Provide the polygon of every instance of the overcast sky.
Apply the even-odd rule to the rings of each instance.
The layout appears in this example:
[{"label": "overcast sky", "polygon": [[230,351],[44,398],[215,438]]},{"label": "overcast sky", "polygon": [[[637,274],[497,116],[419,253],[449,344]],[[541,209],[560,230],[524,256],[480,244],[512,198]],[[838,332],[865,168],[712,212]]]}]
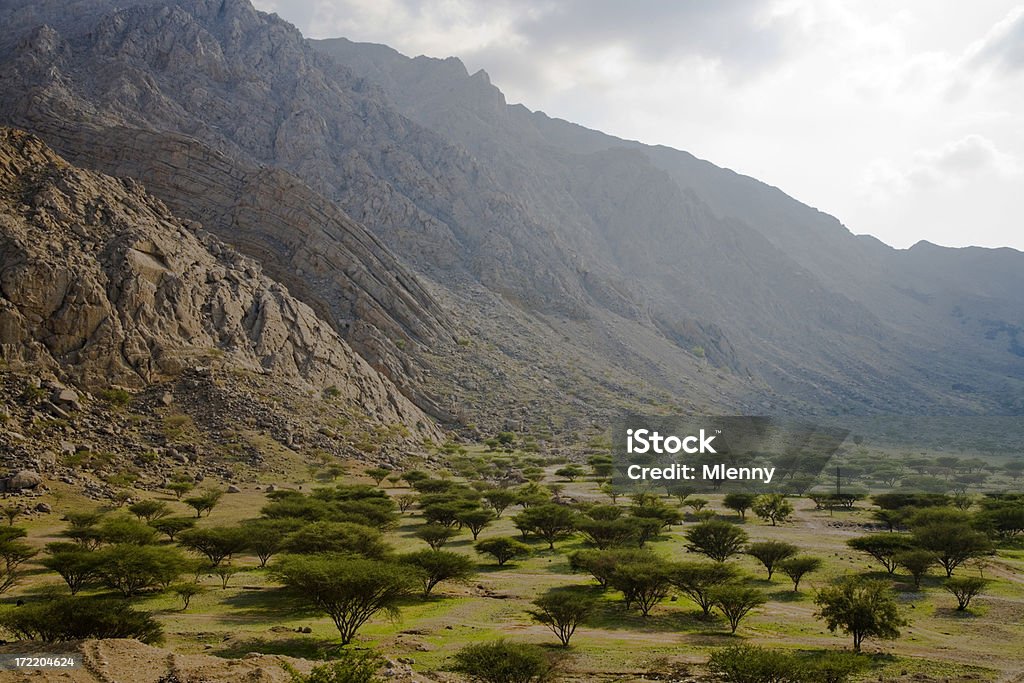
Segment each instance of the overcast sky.
[{"label": "overcast sky", "polygon": [[800,200],[838,217],[855,233],[870,233],[899,248],[924,239],[944,245],[1024,246],[1024,3],[999,0],[704,0],[535,0],[254,0],[257,8],[276,12],[311,37],[385,43],[407,55],[460,56],[471,72],[484,68],[510,101],[619,136],[674,147],[775,185]]}]

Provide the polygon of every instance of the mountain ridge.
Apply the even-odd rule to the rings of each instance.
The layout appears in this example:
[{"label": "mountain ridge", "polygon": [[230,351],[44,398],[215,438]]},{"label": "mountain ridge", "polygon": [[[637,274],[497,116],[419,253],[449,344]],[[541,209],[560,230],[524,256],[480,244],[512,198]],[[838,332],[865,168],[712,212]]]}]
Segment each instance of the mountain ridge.
[{"label": "mountain ridge", "polygon": [[[1024,314],[1012,293],[1019,279],[1012,267],[975,279],[964,259],[951,258],[948,280],[935,280],[927,253],[911,259],[852,235],[835,220],[765,185],[682,153],[623,141],[508,104],[484,73],[469,75],[460,61],[403,58],[376,45],[367,56],[352,42],[339,54],[324,54],[324,43],[308,42],[286,22],[255,11],[244,0],[85,1],[90,19],[58,30],[39,26],[54,13],[53,3],[13,3],[11,36],[2,48],[0,118],[40,133],[77,163],[150,181],[153,191],[195,220],[206,202],[207,229],[263,261],[418,405],[444,421],[493,424],[531,422],[571,405],[574,424],[654,401],[669,409],[757,412],[1012,412],[1024,409],[1024,374],[1013,348]],[[431,335],[396,335],[386,320],[406,317],[384,299],[377,319],[321,305],[349,295],[350,283],[324,284],[316,273],[314,253],[302,265],[275,244],[292,230],[286,225],[240,234],[233,222],[239,196],[205,201],[203,188],[174,186],[178,165],[159,171],[162,143],[181,135],[224,157],[226,186],[235,168],[275,168],[337,208],[359,230],[369,233],[407,274],[384,289],[429,294],[415,297]],[[124,164],[124,127],[144,129],[151,138]],[[316,230],[317,248],[337,244],[337,237]],[[98,146],[96,127],[109,131]]]},{"label": "mountain ridge", "polygon": [[[795,200],[773,186],[728,169],[722,169],[687,152],[625,140],[506,103],[499,90],[485,79],[469,77],[466,69],[456,59],[408,58],[393,50],[359,44],[343,39],[309,41],[318,49],[336,56],[356,71],[379,80],[404,114],[457,140],[486,161],[502,164],[507,156],[539,155],[554,147],[577,154],[607,153],[611,149],[638,150],[656,167],[670,174],[680,186],[696,193],[718,217],[736,219],[762,235],[834,291],[844,292],[900,335],[908,331],[904,321],[915,317],[922,320],[913,343],[919,346],[949,335],[949,316],[958,304],[964,309],[975,294],[1003,300],[1001,315],[1018,320],[1022,314],[1014,292],[1024,285],[1019,268],[1000,268],[1001,277],[980,291],[978,285],[1000,261],[1015,261],[1020,252],[972,251],[978,262],[966,266],[948,251],[939,253],[939,258],[952,259],[943,273],[956,279],[959,290],[945,293],[961,301],[951,302],[945,311],[920,308],[921,297],[936,297],[930,290],[947,290],[946,281],[933,276],[934,264],[921,265],[907,250],[896,250],[875,240],[855,236],[835,218]],[[955,339],[957,347],[942,349],[934,360],[964,352],[964,345],[983,346],[988,339],[979,340],[976,328],[973,335]],[[514,131],[515,151],[501,147],[499,127]],[[1012,393],[1020,391],[997,375],[992,377]],[[1011,375],[1021,377],[1018,368]]]}]

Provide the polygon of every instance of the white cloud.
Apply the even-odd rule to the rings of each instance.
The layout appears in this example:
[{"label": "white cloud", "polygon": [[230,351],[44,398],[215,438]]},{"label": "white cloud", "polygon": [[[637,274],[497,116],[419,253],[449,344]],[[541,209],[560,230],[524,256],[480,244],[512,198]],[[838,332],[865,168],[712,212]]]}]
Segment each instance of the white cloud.
[{"label": "white cloud", "polygon": [[1005,18],[993,26],[991,30],[979,41],[971,46],[967,52],[968,62],[971,66],[982,67],[992,67],[1005,72],[1016,72],[1024,68],[1024,6],[1019,6],[1010,11]]},{"label": "white cloud", "polygon": [[930,149],[922,149],[914,153],[909,164],[902,168],[889,159],[876,159],[870,163],[864,173],[862,192],[869,198],[876,201],[888,201],[915,191],[937,188],[959,188],[980,177],[1010,178],[1021,174],[1020,165],[1014,157],[1000,151],[992,141],[982,135],[970,134],[958,140]]}]

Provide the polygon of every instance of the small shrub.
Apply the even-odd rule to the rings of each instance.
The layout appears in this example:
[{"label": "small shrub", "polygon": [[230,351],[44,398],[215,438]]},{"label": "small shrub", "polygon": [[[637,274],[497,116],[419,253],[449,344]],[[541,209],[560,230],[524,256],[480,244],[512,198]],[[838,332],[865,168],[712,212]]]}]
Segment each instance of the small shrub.
[{"label": "small shrub", "polygon": [[35,405],[41,402],[46,397],[46,393],[42,388],[27,384],[24,388],[19,398],[25,403],[29,405]]},{"label": "small shrub", "polygon": [[803,662],[804,679],[810,683],[843,683],[855,675],[865,670],[869,664],[869,660],[849,652],[831,652],[817,653]]},{"label": "small shrub", "polygon": [[837,652],[815,652],[800,656],[749,645],[727,647],[712,654],[708,666],[725,683],[843,683],[867,667],[870,661],[851,653]]},{"label": "small shrub", "polygon": [[0,625],[20,639],[54,642],[92,638],[135,638],[150,645],[162,641],[162,630],[158,623],[149,613],[133,610],[126,601],[114,599],[93,599],[74,596],[58,598],[43,602],[26,604],[3,613],[0,617]]},{"label": "small shrub", "polygon": [[119,408],[127,408],[130,403],[132,397],[130,393],[123,389],[117,388],[108,388],[99,392],[98,396],[112,407]]},{"label": "small shrub", "polygon": [[536,645],[499,640],[494,642],[469,645],[458,651],[454,656],[455,662],[454,671],[465,674],[472,680],[481,683],[541,683],[552,680],[554,672],[554,665],[552,660],[543,649]]},{"label": "small shrub", "polygon": [[384,664],[384,659],[379,655],[371,651],[362,651],[342,650],[331,662],[315,667],[307,676],[292,672],[292,683],[380,683],[382,679],[376,675]]},{"label": "small shrub", "polygon": [[731,646],[715,652],[710,657],[708,668],[722,680],[728,683],[796,683],[802,680],[798,663],[793,657],[784,653],[749,645]]}]

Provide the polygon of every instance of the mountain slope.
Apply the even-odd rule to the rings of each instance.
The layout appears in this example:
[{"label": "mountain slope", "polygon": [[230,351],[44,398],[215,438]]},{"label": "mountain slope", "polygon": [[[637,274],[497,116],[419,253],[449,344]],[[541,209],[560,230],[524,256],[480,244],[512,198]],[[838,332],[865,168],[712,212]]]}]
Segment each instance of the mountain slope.
[{"label": "mountain slope", "polygon": [[[952,280],[936,280],[926,251],[916,260],[847,233],[837,222],[764,186],[681,153],[629,143],[508,105],[482,72],[471,77],[457,60],[408,59],[385,48],[338,41],[308,44],[293,27],[238,0],[83,0],[74,5],[79,21],[68,22],[60,3],[16,1],[0,14],[11,28],[0,44],[0,118],[38,133],[76,163],[140,179],[175,210],[261,262],[421,407],[444,419],[498,426],[519,423],[584,424],[626,407],[756,412],[1015,412],[1024,408],[1024,370],[1014,345],[1024,317],[1014,291],[1019,267],[971,284],[968,260],[951,255]],[[345,262],[367,269],[353,278]]]},{"label": "mountain slope", "polygon": [[[407,58],[386,47],[337,39],[310,43],[368,78],[376,80],[405,115],[461,144],[523,196],[547,198],[549,206],[575,204],[591,215],[602,215],[582,203],[575,179],[632,156],[635,169],[645,166],[646,181],[632,184],[621,179],[604,187],[603,201],[610,206],[624,207],[642,197],[642,203],[659,208],[669,194],[680,193],[719,221],[734,222],[742,244],[754,246],[758,260],[773,253],[764,242],[785,256],[765,264],[774,281],[763,272],[739,273],[754,306],[740,307],[742,323],[721,325],[737,346],[745,349],[763,337],[783,341],[780,334],[746,336],[758,323],[755,314],[769,302],[757,300],[758,288],[767,286],[776,302],[771,311],[786,326],[808,323],[789,341],[803,357],[772,382],[777,388],[792,381],[802,372],[819,372],[811,381],[829,383],[829,365],[841,386],[865,391],[853,404],[908,410],[972,410],[984,405],[995,411],[1019,411],[1023,370],[1013,341],[1024,312],[1019,293],[1024,287],[1024,255],[1012,250],[950,250],[921,245],[906,251],[894,250],[870,238],[852,236],[836,219],[795,201],[777,189],[672,149],[629,142],[508,104],[482,71],[470,76],[458,59]],[[704,244],[690,238],[686,246],[698,263],[718,265],[742,258],[743,250],[730,247],[729,254],[715,253],[714,244],[731,235],[710,218],[700,222],[714,237]],[[824,318],[788,315],[777,306],[813,289],[833,294]],[[641,237],[664,251],[664,234],[649,230],[651,212],[635,205],[618,231],[634,242]],[[710,301],[720,302],[729,282],[714,282],[714,272],[701,275],[711,286]],[[791,280],[787,289],[781,272],[802,270],[803,282]],[[960,393],[953,386],[975,385],[985,397]],[[677,239],[688,232],[685,220],[672,235]],[[802,312],[812,312],[805,296],[798,299]],[[663,190],[653,192],[660,171]],[[791,386],[793,392],[806,393],[807,387]],[[719,308],[735,306],[727,300]],[[864,382],[873,375],[876,385]]]},{"label": "mountain slope", "polygon": [[[54,6],[27,5],[11,19],[29,17],[8,43],[0,77],[5,84],[0,104],[5,119],[38,133],[77,163],[141,179],[173,208],[257,259],[316,310],[330,314],[336,329],[422,407],[438,417],[497,426],[535,421],[560,427],[651,400],[679,402],[691,409],[739,405],[750,391],[746,375],[724,376],[711,384],[702,379],[706,363],[651,328],[629,333],[639,298],[622,295],[599,268],[580,273],[580,256],[563,245],[556,225],[542,226],[528,215],[521,200],[508,194],[460,149],[399,115],[374,87],[312,51],[292,27],[254,11],[246,2],[135,3],[122,11],[88,2],[93,23],[65,26],[68,36],[35,21],[58,13]],[[400,263],[388,267],[411,292],[418,281],[446,304],[445,317],[417,295],[419,306],[439,323],[424,326],[432,335],[395,334],[361,313],[352,316],[320,306],[346,296],[345,286],[328,282],[337,273],[282,246],[294,228],[286,224],[265,225],[259,213],[240,231],[237,204],[253,200],[231,188],[235,176],[276,165],[279,177],[292,179],[259,205],[287,204],[289,221],[308,204],[333,200],[344,209],[352,233],[362,221],[419,273],[416,279]],[[317,250],[349,247],[317,220],[310,221]],[[618,311],[591,306],[595,291],[600,298],[627,301]],[[295,197],[292,188],[304,183],[323,198]],[[378,298],[384,312],[394,318],[389,301]],[[311,132],[299,120],[319,121]],[[631,333],[642,345],[623,343]],[[204,167],[195,179],[189,169]]]},{"label": "mountain slope", "polygon": [[0,128],[0,345],[9,368],[28,364],[67,376],[86,389],[99,390],[115,384],[139,390],[177,377],[216,358],[224,367],[270,377],[274,382],[303,391],[331,389],[348,407],[381,424],[403,423],[409,430],[436,437],[438,431],[389,381],[378,374],[306,305],[292,297],[284,287],[262,273],[260,265],[171,214],[134,181],[124,181],[73,168],[28,133]]}]

